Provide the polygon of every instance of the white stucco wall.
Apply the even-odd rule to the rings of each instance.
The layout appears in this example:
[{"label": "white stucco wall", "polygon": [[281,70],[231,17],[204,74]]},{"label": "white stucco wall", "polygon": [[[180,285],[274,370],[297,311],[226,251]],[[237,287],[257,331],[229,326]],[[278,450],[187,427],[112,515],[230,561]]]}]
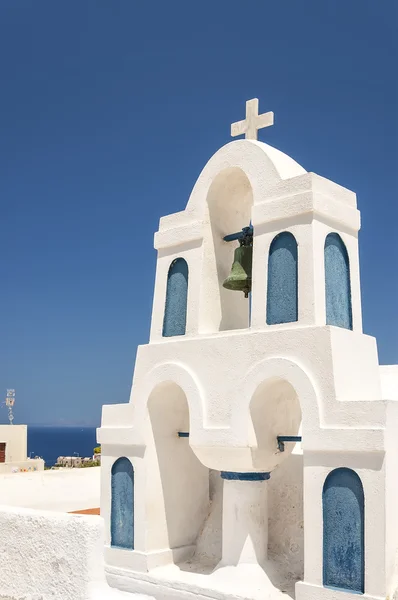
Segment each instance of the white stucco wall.
[{"label": "white stucco wall", "polygon": [[0,442],[6,442],[6,462],[15,462],[26,461],[27,457],[27,425],[0,425]]},{"label": "white stucco wall", "polygon": [[398,400],[398,365],[382,365],[378,368],[380,369],[380,374],[382,391],[382,395],[383,399]]},{"label": "white stucco wall", "polygon": [[[385,461],[385,452],[396,455],[389,433],[397,431],[398,414],[387,419],[389,405],[384,399],[398,400],[398,367],[379,367],[376,339],[363,334],[358,246],[360,219],[355,193],[304,169],[287,156],[261,142],[242,140],[225,145],[210,159],[197,180],[185,210],[162,218],[154,240],[158,255],[150,343],[138,348],[129,405],[104,406],[98,441],[103,445],[101,512],[109,529],[110,515],[110,475],[113,462],[124,455],[133,463],[135,482],[135,543],[133,551],[106,548],[107,571],[114,584],[135,591],[147,591],[147,571],[177,562],[181,555],[164,508],[166,502],[160,491],[173,486],[169,471],[185,492],[179,496],[178,512],[188,514],[192,497],[198,500],[181,457],[187,441],[196,458],[211,471],[271,471],[266,494],[255,494],[258,484],[245,487],[224,477],[224,483],[211,476],[207,518],[197,537],[195,559],[213,562],[219,558],[223,540],[222,560],[229,566],[228,581],[243,552],[250,565],[254,559],[264,562],[265,535],[248,555],[242,543],[242,523],[252,532],[250,508],[255,506],[264,530],[268,522],[268,558],[264,572],[279,585],[272,598],[304,576],[304,581],[297,586],[296,600],[334,600],[342,594],[322,587],[322,489],[329,471],[340,466],[355,470],[362,480],[366,500],[365,541],[365,584],[366,598],[385,598],[396,570],[395,523],[389,516],[396,503],[395,481],[387,482],[387,471],[395,473],[395,460]],[[298,244],[298,321],[281,324],[267,324],[267,258],[273,238],[284,230],[293,234]],[[350,269],[353,331],[326,325],[324,240],[331,232],[337,232],[347,247]],[[222,282],[229,275],[235,244],[225,244],[223,237],[251,223],[254,227],[251,310],[251,322],[248,328],[248,304],[241,295],[223,289]],[[163,337],[163,322],[169,265],[177,257],[186,259],[189,269],[186,335]],[[167,430],[170,446],[181,448],[179,458],[157,451],[166,436],[157,434],[150,408],[151,398],[160,391],[163,409],[173,414],[173,401],[183,393],[189,409],[189,441],[178,439],[179,423]],[[292,453],[291,445],[279,453],[276,435],[297,435],[300,429],[303,453]],[[243,576],[244,598],[260,598],[246,587],[254,578]],[[283,581],[271,571],[274,565],[282,567]],[[155,573],[152,582],[158,598],[162,598]],[[150,482],[162,482],[154,495]],[[266,597],[265,586],[261,584],[261,600]],[[166,419],[157,411],[161,424]]]},{"label": "white stucco wall", "polygon": [[104,523],[101,517],[62,514],[44,511],[0,506],[0,597],[9,600],[110,600],[122,598],[134,600],[146,600],[141,596],[135,596],[111,589],[105,581],[103,558],[103,533]]},{"label": "white stucco wall", "polygon": [[52,470],[28,473],[16,473],[0,475],[0,503],[4,505],[66,512],[100,507],[100,467],[90,467],[92,468]]}]

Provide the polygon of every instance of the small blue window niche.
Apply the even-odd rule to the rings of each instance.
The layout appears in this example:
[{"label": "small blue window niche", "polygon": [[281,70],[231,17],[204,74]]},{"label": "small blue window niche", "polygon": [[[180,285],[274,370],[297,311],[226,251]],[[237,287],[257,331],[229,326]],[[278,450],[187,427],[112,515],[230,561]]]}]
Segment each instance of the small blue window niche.
[{"label": "small blue window niche", "polygon": [[364,495],[362,483],[356,472],[347,468],[339,468],[332,471],[325,480],[323,491],[323,586],[364,594]]},{"label": "small blue window niche", "polygon": [[325,268],[326,319],[326,324],[332,325],[348,329],[352,329],[352,315],[350,274],[349,257],[344,243],[340,236],[336,233],[331,233],[326,237],[324,250]]},{"label": "small blue window niche", "polygon": [[134,549],[134,471],[131,463],[127,458],[121,457],[113,464],[111,474],[111,545],[118,548],[130,549]]},{"label": "small blue window niche", "polygon": [[297,243],[295,237],[289,232],[282,232],[275,237],[271,243],[268,260],[267,310],[267,324],[269,325],[293,322],[298,321],[298,256]]},{"label": "small blue window niche", "polygon": [[188,266],[186,261],[182,258],[177,258],[171,263],[168,274],[166,295],[165,310],[163,326],[163,337],[171,337],[185,334],[186,330],[187,305],[188,287]]}]

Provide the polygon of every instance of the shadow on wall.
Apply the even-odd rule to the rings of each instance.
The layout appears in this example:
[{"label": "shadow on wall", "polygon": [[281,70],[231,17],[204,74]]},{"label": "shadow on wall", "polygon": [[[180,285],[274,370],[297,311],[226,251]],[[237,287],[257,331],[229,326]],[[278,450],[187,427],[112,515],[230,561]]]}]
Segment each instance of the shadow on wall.
[{"label": "shadow on wall", "polygon": [[272,473],[268,485],[269,542],[269,559],[282,567],[277,570],[285,579],[278,582],[278,588],[283,589],[294,589],[294,584],[304,578],[304,527],[303,504],[303,455],[299,453],[294,453]]},{"label": "shadow on wall", "polygon": [[222,287],[223,282],[229,274],[233,261],[234,253],[237,243],[228,243],[222,240],[225,235],[237,232],[250,224],[253,199],[252,190],[249,180],[242,170],[238,168],[230,168],[223,171],[215,178],[208,192],[207,200],[209,219],[209,223],[204,229],[204,247],[202,281],[199,329],[201,333],[210,333],[228,330],[247,328],[249,324],[249,307],[248,302],[243,293],[232,292]]},{"label": "shadow on wall", "polygon": [[[190,446],[188,437],[178,437],[178,431],[189,432],[189,413],[188,404],[183,390],[174,382],[165,382],[157,386],[152,392],[148,402],[148,409],[156,453],[156,464],[151,466],[154,488],[163,496],[159,498],[156,528],[162,529],[166,528],[163,536],[170,549],[181,549],[180,556],[192,555],[198,534],[209,508],[209,471],[197,458]],[[164,513],[160,512],[163,500]]]},{"label": "shadow on wall", "polygon": [[284,453],[278,452],[277,441],[277,435],[298,435],[301,419],[301,408],[296,392],[290,383],[282,379],[276,377],[267,380],[258,386],[251,400],[250,405],[249,442],[252,454],[253,468],[271,472],[281,461],[286,460],[293,448],[292,444],[286,445]]},{"label": "shadow on wall", "polygon": [[[209,470],[209,491],[210,501],[208,513],[199,532],[196,544],[195,554],[192,560],[193,565],[199,564],[210,573],[214,568],[220,562],[222,554],[222,520],[223,498],[223,482],[219,471]],[[190,564],[186,565],[179,565],[182,570],[193,570]]]}]

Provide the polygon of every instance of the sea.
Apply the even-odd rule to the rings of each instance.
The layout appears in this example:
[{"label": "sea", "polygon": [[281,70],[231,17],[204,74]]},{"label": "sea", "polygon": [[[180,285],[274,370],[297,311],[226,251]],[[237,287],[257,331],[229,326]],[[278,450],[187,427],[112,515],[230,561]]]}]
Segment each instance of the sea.
[{"label": "sea", "polygon": [[98,445],[96,441],[96,428],[92,427],[62,427],[36,426],[30,425],[28,428],[28,456],[33,457],[38,456],[44,459],[46,466],[54,466],[59,456],[71,456],[92,457],[94,447]]}]

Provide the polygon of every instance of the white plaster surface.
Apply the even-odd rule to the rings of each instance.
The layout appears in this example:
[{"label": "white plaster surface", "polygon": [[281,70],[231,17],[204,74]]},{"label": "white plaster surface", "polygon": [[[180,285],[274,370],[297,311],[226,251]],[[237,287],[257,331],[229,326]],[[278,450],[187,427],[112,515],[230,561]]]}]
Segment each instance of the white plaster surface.
[{"label": "white plaster surface", "polygon": [[394,400],[398,400],[398,365],[382,365],[380,367],[380,371],[382,391],[382,397],[385,399]]},{"label": "white plaster surface", "polygon": [[116,600],[124,598],[134,600],[146,600],[144,596],[127,594],[111,588],[105,582],[103,560],[103,519],[99,517],[61,514],[50,512],[0,506],[0,598],[12,600]]},{"label": "white plaster surface", "polygon": [[267,558],[268,532],[267,481],[246,481],[224,480],[223,493],[223,520],[222,527],[223,537],[221,566],[235,566],[241,564],[264,564]]},{"label": "white plaster surface", "polygon": [[[132,552],[110,548],[107,533],[105,555],[108,582],[120,589],[152,594],[159,600],[218,598],[267,599],[293,596],[296,581],[296,600],[348,600],[358,596],[322,588],[322,488],[329,471],[340,466],[355,469],[361,478],[365,493],[365,541],[365,598],[379,599],[393,593],[398,579],[398,521],[395,515],[398,500],[396,431],[398,427],[398,366],[379,367],[376,339],[362,333],[358,235],[360,220],[355,193],[302,168],[292,158],[266,144],[251,140],[238,140],[223,146],[207,163],[194,186],[185,210],[162,218],[154,240],[158,255],[150,343],[138,348],[129,404],[104,407],[98,440],[102,445],[101,512],[109,532],[110,514],[110,473],[114,460],[126,455],[133,463],[135,478],[135,547]],[[298,322],[279,325],[266,324],[267,258],[273,238],[282,231],[291,231],[298,243]],[[337,231],[346,245],[350,264],[353,331],[326,326],[324,247],[326,235]],[[173,338],[161,337],[168,272],[172,259],[183,256],[190,267],[186,335]],[[253,221],[254,229],[251,314],[243,295],[223,289],[222,283],[229,273],[236,244],[228,244],[221,239]],[[226,489],[219,476],[219,470],[240,472],[271,471],[267,502],[239,484]],[[257,512],[262,506],[262,530],[256,539],[242,534],[242,523],[250,531],[250,508]],[[302,445],[287,444],[284,453],[278,451],[276,435],[303,435]],[[224,554],[231,565],[214,570]],[[189,440],[177,438],[181,427],[190,434]]]},{"label": "white plaster surface", "polygon": [[0,501],[4,505],[68,512],[93,508],[98,508],[100,504],[100,466],[81,469],[72,469],[50,470],[36,472],[4,474],[0,475]]}]

